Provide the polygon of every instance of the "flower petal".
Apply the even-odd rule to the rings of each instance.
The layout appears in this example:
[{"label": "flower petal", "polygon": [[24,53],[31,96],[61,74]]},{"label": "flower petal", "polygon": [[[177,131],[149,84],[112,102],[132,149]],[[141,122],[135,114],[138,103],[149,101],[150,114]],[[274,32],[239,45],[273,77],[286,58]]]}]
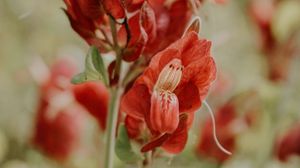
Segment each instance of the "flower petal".
[{"label": "flower petal", "polygon": [[121,101],[121,110],[127,114],[140,119],[144,119],[144,115],[150,111],[150,94],[146,85],[138,84],[136,84],[124,95]]},{"label": "flower petal", "polygon": [[110,15],[115,19],[120,19],[125,17],[125,12],[120,1],[121,0],[102,0],[102,5],[103,3],[104,8],[107,12]]},{"label": "flower petal", "polygon": [[95,20],[102,16],[103,14],[103,12],[101,10],[101,6],[98,0],[77,0],[79,6],[81,11],[84,16],[90,19],[95,19]]},{"label": "flower petal", "polygon": [[189,0],[176,0],[171,2],[171,4],[168,0],[165,4],[165,0],[150,0],[149,3],[154,10],[156,15],[157,25],[157,37],[152,43],[148,44],[145,52],[149,55],[146,55],[150,57],[152,56],[158,52],[164,49],[169,45],[175,41],[181,38],[182,35],[192,15],[191,16],[191,11],[189,7]]},{"label": "flower petal", "polygon": [[201,100],[204,100],[208,92],[208,90],[212,82],[215,80],[216,76],[216,68],[215,63],[212,57],[207,57],[205,58],[200,60],[192,63],[186,67],[183,71],[182,79],[180,84],[179,84],[178,88],[180,88],[186,85],[187,83],[192,82],[198,89],[198,90]]},{"label": "flower petal", "polygon": [[128,12],[133,12],[139,9],[140,9],[143,4],[145,0],[124,0],[124,3],[126,8]]},{"label": "flower petal", "polygon": [[183,33],[185,30],[186,26],[190,20],[192,13],[189,7],[189,0],[175,0],[177,1],[173,2],[168,12],[170,17],[170,22],[168,28],[167,35],[169,43],[173,42],[181,37]]},{"label": "flower petal", "polygon": [[177,154],[181,152],[184,148],[187,142],[188,136],[188,123],[187,121],[189,116],[186,114],[182,114],[180,117],[180,122],[175,132],[163,143],[162,148],[168,152],[173,154]]},{"label": "flower petal", "polygon": [[47,115],[47,111],[49,108],[48,100],[41,99],[36,118],[35,124],[35,128],[33,137],[32,142],[35,146],[42,150],[46,155],[58,161],[65,161],[71,156],[78,146],[80,140],[81,132],[83,127],[81,111],[82,109],[77,106],[70,106],[62,110],[58,111],[56,116],[52,119],[48,119]]},{"label": "flower petal", "polygon": [[179,101],[179,106],[180,112],[194,112],[199,109],[201,105],[201,101],[199,96],[199,92],[197,86],[195,86],[192,82],[188,82],[182,87],[180,88],[179,86],[175,91]]},{"label": "flower petal", "polygon": [[159,136],[155,136],[156,138],[151,141],[143,146],[141,150],[141,152],[147,152],[154,149],[154,148],[159,147],[163,145],[163,148],[167,151],[174,154],[181,152],[185,145],[187,141],[187,124],[188,116],[187,114],[183,114],[181,115],[180,116],[180,120],[179,124],[177,128],[173,134],[166,134],[168,133]]},{"label": "flower petal", "polygon": [[140,78],[139,80],[144,82],[148,84],[146,85],[152,90],[154,85],[156,82],[160,73],[167,63],[168,64],[172,59],[176,58],[180,58],[179,53],[177,49],[167,49],[159,53],[151,59],[151,61],[147,68],[145,70],[143,74]]},{"label": "flower petal", "polygon": [[153,140],[145,145],[141,148],[141,152],[147,152],[152,150],[157,147],[160,147],[170,136],[170,134],[165,134]]},{"label": "flower petal", "polygon": [[157,29],[156,24],[155,14],[153,10],[147,2],[145,2],[142,7],[141,12],[141,23],[146,32],[148,36],[148,43],[153,41],[156,37],[157,33]]},{"label": "flower petal", "polygon": [[128,30],[126,30],[126,26],[124,25],[121,27],[118,33],[118,37],[123,41],[124,37],[126,36],[127,40],[129,40],[127,44],[126,43],[126,47],[123,51],[122,55],[124,60],[129,62],[137,59],[143,51],[148,39],[147,33],[145,31],[140,22],[140,13],[136,13],[135,15],[131,17],[128,21]]},{"label": "flower petal", "polygon": [[150,121],[151,126],[150,127],[155,131],[162,133],[169,133],[169,134],[173,133],[176,129],[178,125],[179,121],[179,105],[178,100],[175,94],[165,91],[155,91],[152,93],[151,100]]},{"label": "flower petal", "polygon": [[91,115],[96,118],[100,127],[103,131],[104,130],[106,126],[106,121],[108,110],[109,93],[105,86],[102,83],[98,82],[84,82],[86,83],[74,85],[73,92],[74,90],[74,95],[76,99],[82,106],[86,108]]},{"label": "flower petal", "polygon": [[[158,53],[152,58],[150,63],[144,74],[142,75],[144,79],[142,80],[147,81],[153,81],[153,83],[155,83],[157,79],[159,74],[161,71],[165,66],[167,64],[172,60],[176,58],[178,59],[182,59],[182,57],[189,57],[189,55],[182,55],[185,54],[191,54],[184,51],[186,51],[190,48],[196,48],[197,44],[193,43],[196,41],[197,43],[198,39],[198,35],[194,32],[189,32],[186,36],[170,45],[169,47],[162,51]],[[149,83],[148,87],[152,88],[154,86],[150,83]],[[187,63],[190,63],[184,60],[183,65],[187,65]]]},{"label": "flower petal", "polygon": [[70,22],[71,26],[89,45],[93,45],[97,47],[102,51],[105,52],[107,47],[107,45],[103,40],[103,39],[98,38],[96,34],[96,31],[100,24],[104,24],[104,13],[105,12],[101,11],[101,7],[100,3],[96,0],[89,0],[85,1],[81,0],[80,1],[74,0],[64,0],[67,6],[67,9],[63,9],[66,14]]},{"label": "flower petal", "polygon": [[289,157],[293,155],[300,155],[300,147],[299,143],[300,137],[300,124],[298,123],[292,126],[294,127],[292,128],[286,133],[283,136],[278,138],[276,144],[276,155],[280,161],[288,161]]},{"label": "flower petal", "polygon": [[127,115],[124,122],[125,122],[126,129],[128,134],[129,138],[134,139],[138,139],[140,136],[143,130],[144,127],[145,129],[145,122],[143,120],[135,118],[129,115]]}]

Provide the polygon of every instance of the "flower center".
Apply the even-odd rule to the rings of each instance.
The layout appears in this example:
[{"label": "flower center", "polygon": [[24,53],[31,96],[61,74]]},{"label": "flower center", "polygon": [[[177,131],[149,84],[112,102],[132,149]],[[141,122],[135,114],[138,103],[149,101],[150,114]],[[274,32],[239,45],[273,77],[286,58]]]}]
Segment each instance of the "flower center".
[{"label": "flower center", "polygon": [[175,90],[179,83],[181,79],[182,75],[183,67],[181,63],[181,60],[177,59],[173,59],[164,67],[160,73],[157,81],[154,88],[158,90],[161,90],[173,92]]}]

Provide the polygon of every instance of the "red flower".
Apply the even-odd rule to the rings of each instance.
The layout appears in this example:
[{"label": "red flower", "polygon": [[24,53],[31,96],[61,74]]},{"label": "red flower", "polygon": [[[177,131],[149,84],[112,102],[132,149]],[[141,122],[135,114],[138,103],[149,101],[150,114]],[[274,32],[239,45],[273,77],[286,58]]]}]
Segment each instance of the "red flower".
[{"label": "red flower", "polygon": [[77,101],[83,106],[84,106],[91,115],[96,118],[99,125],[102,130],[105,130],[106,124],[106,120],[107,116],[108,108],[109,93],[106,87],[100,82],[84,82],[86,83],[75,85],[74,88],[74,95]]},{"label": "red flower", "polygon": [[260,40],[261,44],[260,45],[261,51],[265,54],[268,65],[268,77],[271,81],[275,82],[279,82],[285,80],[288,75],[288,70],[291,63],[292,57],[295,50],[295,38],[293,33],[283,41],[278,41],[275,36],[274,32],[272,29],[272,23],[274,15],[278,7],[281,2],[279,1],[264,1],[262,2],[258,0],[253,0],[250,5],[250,14],[258,28],[260,35]]},{"label": "red flower", "polygon": [[156,27],[156,37],[148,43],[145,50],[145,54],[146,54],[150,57],[165,48],[172,43],[177,40],[182,36],[184,31],[192,16],[192,12],[190,7],[189,0],[176,0],[171,3],[167,5],[164,0],[150,0],[149,3],[153,9],[155,13]]},{"label": "red flower", "polygon": [[141,7],[145,1],[146,0],[124,0],[124,3],[126,8],[129,12],[133,12],[141,8]]},{"label": "red flower", "polygon": [[127,30],[125,24],[121,27],[118,33],[118,37],[119,41],[124,48],[122,55],[124,60],[127,61],[133,61],[139,58],[139,57],[143,50],[148,39],[148,36],[145,31],[141,24],[141,19],[140,12],[139,12],[134,15],[128,20],[128,28]]},{"label": "red flower", "polygon": [[65,4],[67,5],[67,9],[65,10],[64,8],[64,10],[68,17],[71,25],[74,30],[84,39],[85,39],[88,44],[96,46],[103,51],[107,49],[107,45],[105,42],[104,38],[102,38],[100,34],[107,31],[107,30],[103,28],[103,25],[107,24],[107,22],[104,14],[105,14],[103,10],[99,0],[64,0]]},{"label": "red flower", "polygon": [[46,97],[48,97],[50,96],[46,94],[52,93],[50,91],[54,89],[61,90],[65,90],[65,89],[70,87],[70,81],[69,81],[73,75],[77,72],[77,68],[75,64],[70,60],[66,58],[63,58],[58,60],[51,66],[49,76],[46,77],[49,78],[42,82],[41,87],[41,94]]},{"label": "red flower", "polygon": [[64,161],[72,154],[79,142],[80,135],[84,113],[88,112],[97,120],[100,128],[105,129],[107,110],[109,95],[108,91],[102,83],[96,82],[89,82],[78,85],[72,85],[70,82],[72,76],[77,72],[77,68],[70,60],[64,59],[60,59],[51,67],[50,74],[47,80],[42,83],[38,110],[37,114],[33,139],[33,143],[41,149],[46,154],[55,159],[60,161]]},{"label": "red flower", "polygon": [[59,161],[63,161],[67,159],[73,152],[79,144],[80,136],[80,130],[82,127],[82,117],[80,114],[82,109],[75,107],[68,107],[59,111],[55,111],[56,115],[53,118],[48,116],[52,114],[48,113],[50,108],[48,102],[44,100],[40,101],[39,109],[37,115],[36,122],[35,131],[33,139],[33,143],[37,146],[47,155],[54,159]]},{"label": "red flower", "polygon": [[206,96],[211,83],[215,78],[216,69],[214,61],[210,54],[210,50],[211,42],[204,40],[200,40],[195,32],[190,32],[181,39],[177,41],[164,50],[153,57],[149,65],[141,76],[136,81],[131,89],[126,93],[121,102],[121,110],[125,112],[129,115],[144,121],[151,132],[153,141],[144,146],[142,150],[144,152],[162,145],[164,149],[172,153],[177,153],[181,151],[186,143],[187,131],[190,124],[193,119],[193,113],[201,106],[201,102]]},{"label": "red flower", "polygon": [[122,5],[120,0],[97,0],[101,2],[99,3],[102,3],[104,8],[107,12],[107,14],[112,16],[112,17],[116,19],[120,19],[125,17],[125,11]]},{"label": "red flower", "polygon": [[[130,139],[135,139],[135,140],[143,142],[144,138],[143,135],[147,136],[146,126],[145,122],[141,119],[135,118],[129,115],[127,115],[125,119],[125,123],[128,135]],[[143,134],[144,132],[144,135]]]},{"label": "red flower", "polygon": [[81,113],[83,109],[77,106],[74,106],[72,93],[69,88],[70,88],[69,80],[76,70],[76,67],[67,60],[63,59],[58,61],[52,67],[51,71],[50,76],[46,82],[42,84],[40,98],[35,127],[33,138],[33,143],[49,156],[57,160],[62,161],[66,160],[73,152],[76,148],[79,142],[80,134],[80,130],[82,126],[81,118],[82,119]]},{"label": "red flower", "polygon": [[[124,19],[121,24],[116,22],[115,26],[118,32],[118,42],[121,47],[122,56],[125,61],[135,61],[143,52],[146,48],[145,53],[148,57],[152,57],[153,55],[181,37],[192,15],[189,0],[176,0],[170,4],[163,0],[152,0],[148,1],[140,0],[126,0],[122,1],[118,0],[89,0],[85,1],[81,0],[77,1],[73,0],[64,0],[67,6],[66,13],[74,30],[91,45],[97,46],[102,52],[112,49],[112,42],[113,37],[110,33],[110,28],[108,25],[108,18],[111,17],[115,19]],[[137,12],[129,15],[128,12]]]},{"label": "red flower", "polygon": [[253,0],[252,1],[250,5],[250,16],[252,17],[259,29],[261,38],[261,47],[263,51],[267,53],[273,50],[274,50],[276,41],[271,29],[272,20],[275,10],[275,3],[274,3],[271,1],[265,1],[262,3],[261,1]]},{"label": "red flower", "polygon": [[300,124],[297,124],[292,128],[284,135],[283,136],[278,138],[276,145],[276,155],[280,161],[287,161],[289,157],[293,155],[297,155],[300,156]]}]

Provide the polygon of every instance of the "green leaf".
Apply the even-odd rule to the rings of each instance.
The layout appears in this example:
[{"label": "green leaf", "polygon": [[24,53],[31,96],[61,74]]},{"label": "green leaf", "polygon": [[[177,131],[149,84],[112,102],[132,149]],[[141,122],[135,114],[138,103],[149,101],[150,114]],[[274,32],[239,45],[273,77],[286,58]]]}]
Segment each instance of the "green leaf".
[{"label": "green leaf", "polygon": [[125,162],[130,163],[134,163],[142,159],[142,157],[134,152],[131,145],[130,141],[128,137],[126,129],[124,125],[125,124],[123,124],[119,126],[118,136],[116,142],[115,152],[119,159]]},{"label": "green leaf", "polygon": [[74,84],[78,84],[83,83],[89,81],[103,81],[105,85],[108,85],[108,80],[107,73],[105,68],[104,63],[101,56],[96,47],[91,47],[91,48],[88,53],[85,60],[85,68],[83,72],[76,75],[72,78],[71,82]]},{"label": "green leaf", "polygon": [[104,62],[101,55],[100,54],[97,48],[93,46],[92,46],[90,50],[91,57],[92,59],[92,61],[94,68],[102,75],[103,81],[106,83],[104,84],[108,84],[108,77],[107,72],[105,68]]},{"label": "green leaf", "polygon": [[72,77],[74,78],[71,79],[71,83],[75,84],[79,84],[84,82],[87,81],[87,77],[85,73],[83,72],[84,73],[80,73]]}]

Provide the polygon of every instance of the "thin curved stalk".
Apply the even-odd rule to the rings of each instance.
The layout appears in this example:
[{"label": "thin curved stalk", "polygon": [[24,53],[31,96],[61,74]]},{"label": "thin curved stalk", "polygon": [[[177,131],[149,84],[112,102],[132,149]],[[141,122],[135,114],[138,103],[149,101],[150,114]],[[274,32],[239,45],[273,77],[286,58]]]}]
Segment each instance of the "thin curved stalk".
[{"label": "thin curved stalk", "polygon": [[223,147],[220,143],[217,137],[216,129],[215,118],[212,110],[206,101],[203,101],[203,103],[206,107],[208,110],[208,111],[210,114],[212,122],[213,130],[213,137],[216,144],[219,148],[222,151],[228,155],[232,155],[232,153]]}]

